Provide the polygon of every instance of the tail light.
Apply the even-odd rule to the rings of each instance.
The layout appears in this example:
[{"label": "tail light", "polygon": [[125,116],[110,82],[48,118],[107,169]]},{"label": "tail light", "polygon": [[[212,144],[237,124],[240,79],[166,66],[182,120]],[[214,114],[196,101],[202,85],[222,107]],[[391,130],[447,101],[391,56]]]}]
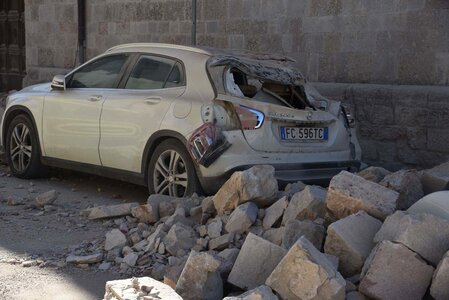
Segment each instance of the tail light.
[{"label": "tail light", "polygon": [[212,123],[206,123],[200,127],[193,133],[188,142],[188,150],[194,161],[206,167],[213,163],[224,151],[230,147],[230,145],[222,135]]},{"label": "tail light", "polygon": [[342,111],[344,115],[347,122],[348,127],[350,128],[354,128],[355,126],[355,118],[353,114],[350,106],[346,104],[341,104]]},{"label": "tail light", "polygon": [[234,103],[234,107],[241,124],[243,130],[252,130],[259,129],[263,124],[265,117],[265,115],[261,112],[255,109],[240,105]]}]

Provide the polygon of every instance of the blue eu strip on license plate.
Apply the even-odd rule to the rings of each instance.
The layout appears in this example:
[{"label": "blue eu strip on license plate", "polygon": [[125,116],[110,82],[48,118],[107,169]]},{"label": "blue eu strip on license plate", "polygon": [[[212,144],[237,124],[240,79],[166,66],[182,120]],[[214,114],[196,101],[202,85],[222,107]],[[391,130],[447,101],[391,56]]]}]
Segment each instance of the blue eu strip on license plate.
[{"label": "blue eu strip on license plate", "polygon": [[328,127],[317,128],[313,127],[281,127],[281,139],[288,141],[327,141],[329,138],[329,131]]}]

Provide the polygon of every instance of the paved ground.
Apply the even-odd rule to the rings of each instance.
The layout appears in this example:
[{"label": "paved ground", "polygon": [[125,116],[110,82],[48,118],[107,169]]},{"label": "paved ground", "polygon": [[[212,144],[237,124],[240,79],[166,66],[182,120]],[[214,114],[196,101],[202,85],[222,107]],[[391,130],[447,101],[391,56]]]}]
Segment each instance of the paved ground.
[{"label": "paved ground", "polygon": [[[103,237],[106,230],[99,221],[90,221],[80,215],[80,211],[91,206],[137,201],[144,203],[147,197],[146,188],[111,180],[68,171],[52,170],[48,177],[36,180],[21,180],[10,176],[7,167],[1,165],[0,171],[0,299],[87,299],[102,299],[105,281],[120,278],[119,274],[98,271],[96,267],[85,269],[62,265],[69,247],[78,245],[84,241],[91,241]],[[38,194],[55,189],[59,194],[54,211],[43,211],[29,206]],[[22,267],[19,262],[26,258],[52,262],[42,267]]]}]

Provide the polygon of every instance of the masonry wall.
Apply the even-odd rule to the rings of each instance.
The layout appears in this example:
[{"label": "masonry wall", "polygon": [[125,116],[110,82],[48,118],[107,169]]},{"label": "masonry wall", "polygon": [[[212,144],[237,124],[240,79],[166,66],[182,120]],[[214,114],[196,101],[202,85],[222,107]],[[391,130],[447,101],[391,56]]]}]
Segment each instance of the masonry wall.
[{"label": "masonry wall", "polygon": [[[447,159],[449,152],[449,128],[443,123],[449,107],[449,82],[449,1],[445,0],[198,0],[198,45],[246,49],[262,52],[282,53],[296,59],[298,68],[312,81],[319,82],[320,89],[329,96],[343,99],[355,105],[365,157],[369,162],[379,162],[392,168],[403,166],[427,167]],[[163,42],[189,45],[191,40],[191,0],[87,0],[87,57],[91,58],[116,44],[132,42]],[[50,80],[54,74],[66,72],[78,64],[77,0],[25,0],[26,10],[27,77],[23,83],[28,84]]]}]

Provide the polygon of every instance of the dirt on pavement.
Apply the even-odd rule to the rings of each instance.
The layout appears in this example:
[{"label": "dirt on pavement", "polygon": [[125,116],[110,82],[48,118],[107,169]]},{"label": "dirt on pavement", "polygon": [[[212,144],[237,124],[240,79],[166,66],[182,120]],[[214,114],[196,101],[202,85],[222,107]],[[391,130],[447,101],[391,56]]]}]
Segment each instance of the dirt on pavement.
[{"label": "dirt on pavement", "polygon": [[[97,266],[82,268],[66,265],[65,259],[70,249],[84,243],[85,244],[99,239],[103,239],[108,228],[104,226],[102,221],[90,221],[79,213],[85,209],[93,206],[119,204],[126,202],[136,202],[145,203],[148,196],[146,188],[109,179],[56,169],[51,170],[49,175],[42,179],[22,180],[11,176],[8,168],[0,164],[0,299],[72,299],[77,300],[102,299],[105,283],[109,280],[123,278],[120,274],[109,271],[99,271]],[[55,189],[59,196],[54,204],[43,209],[39,209],[33,206],[35,196]]]}]

